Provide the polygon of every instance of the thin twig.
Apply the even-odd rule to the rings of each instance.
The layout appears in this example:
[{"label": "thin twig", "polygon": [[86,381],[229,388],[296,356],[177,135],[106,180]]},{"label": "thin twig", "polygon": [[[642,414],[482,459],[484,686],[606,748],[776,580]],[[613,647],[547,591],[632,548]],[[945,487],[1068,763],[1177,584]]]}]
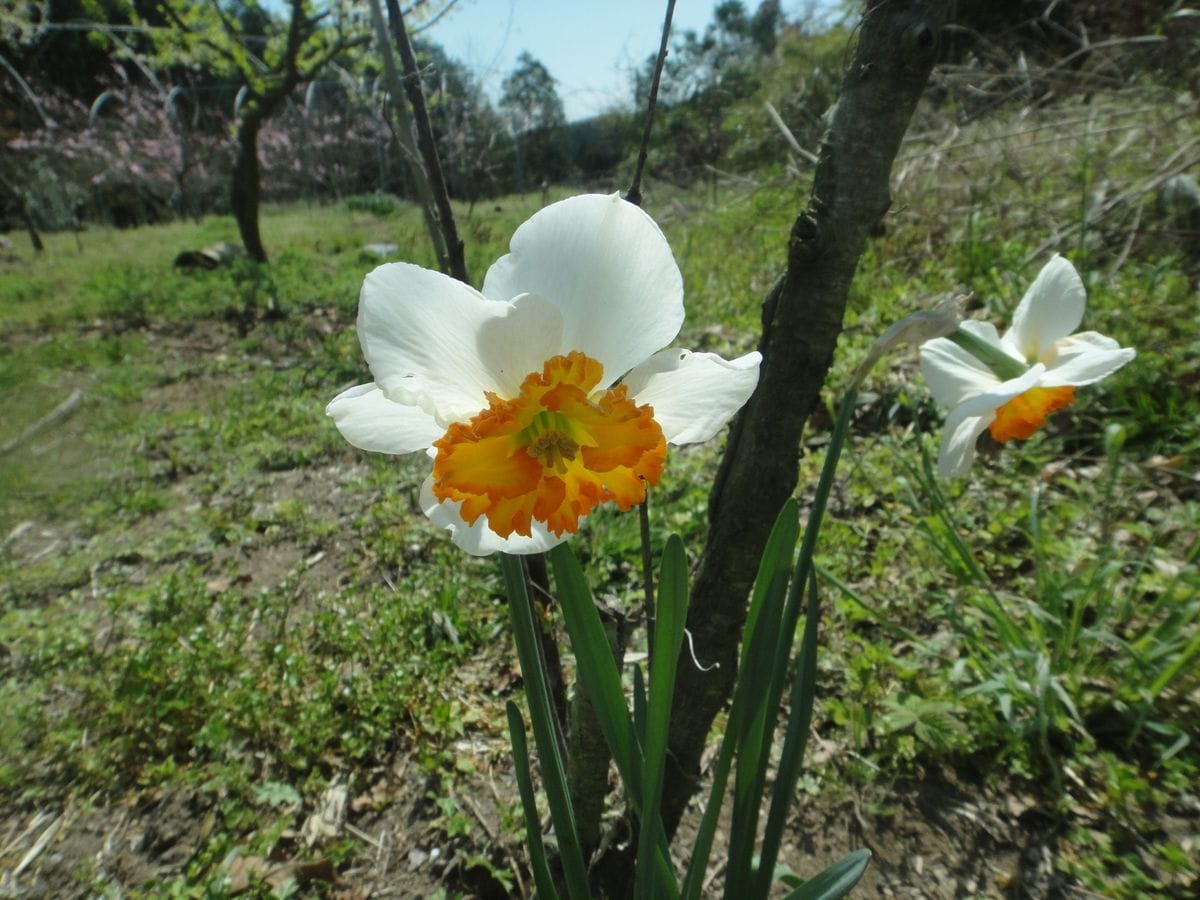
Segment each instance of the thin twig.
[{"label": "thin twig", "polygon": [[[457,5],[458,0],[449,0],[443,7],[412,30],[414,35],[420,34],[428,30],[435,25]],[[423,3],[416,3],[409,7],[410,13],[418,9]]]},{"label": "thin twig", "polygon": [[[0,552],[4,551],[14,542],[30,530],[34,523],[28,519],[15,525],[5,538],[0,541]],[[0,851],[0,857],[7,855],[7,850]]]},{"label": "thin twig", "polygon": [[0,447],[0,455],[5,455],[14,450],[47,427],[67,417],[77,409],[81,402],[83,395],[81,390],[76,389],[70,395],[47,414],[27,428],[20,434]]},{"label": "thin twig", "polygon": [[1117,258],[1109,268],[1108,277],[1113,278],[1125,263],[1132,250],[1133,245],[1139,233],[1143,210],[1143,203],[1138,203],[1134,210],[1134,221],[1121,251]]},{"label": "thin twig", "polygon": [[764,105],[769,116],[793,151],[812,164],[816,164],[819,159],[816,155],[801,146],[788,126],[770,101],[765,101]]},{"label": "thin twig", "polygon": [[[1198,156],[1188,155],[1200,142],[1200,136],[1187,141],[1181,146],[1150,176],[1134,187],[1118,193],[1103,203],[1091,221],[1098,223],[1114,210],[1133,199],[1158,188],[1169,179],[1188,170],[1198,162]],[[1085,225],[1081,220],[1062,227],[1051,239],[1046,240],[1024,258],[1022,264],[1026,265],[1033,260],[1042,256],[1053,246],[1078,232]]]},{"label": "thin twig", "polygon": [[[1009,134],[1002,134],[990,138],[922,151],[905,158],[901,163],[908,163],[916,159],[942,152],[947,152],[968,147],[980,147],[982,152],[967,156],[954,156],[953,161],[957,164],[993,159],[996,144],[1009,138]],[[1089,137],[1099,137],[1122,132],[1132,132],[1143,133],[1146,127],[1141,121],[1128,124],[1116,125],[1091,132]],[[1020,144],[1018,149],[1024,151],[1038,147],[1064,143],[1065,137],[1060,134],[1049,137]]]},{"label": "thin twig", "polygon": [[451,276],[465,283],[470,283],[465,261],[463,242],[459,239],[425,100],[420,73],[397,0],[386,0],[389,23],[398,48],[404,73],[403,81],[412,109],[418,143],[433,194],[449,258]]},{"label": "thin twig", "polygon": [[[935,144],[928,148],[903,154],[897,161],[906,164],[926,156],[968,148],[973,149],[982,145],[992,145],[998,141],[1017,138],[1044,131],[1054,131],[1058,133],[1056,139],[1063,140],[1062,132],[1068,131],[1075,125],[1090,124],[1096,117],[1096,112],[1089,110],[1088,115],[1065,119],[1048,118],[1032,125],[980,138],[974,138],[955,143],[962,132],[961,123],[952,123],[950,140],[940,141],[940,135],[945,129],[940,127],[922,132],[914,132],[906,140],[906,147],[929,143]],[[1104,109],[1098,115],[1110,121],[1158,112],[1162,107],[1150,105],[1124,109]],[[1165,128],[1179,120],[1192,115],[1191,110],[1169,117],[1155,127]],[[1135,127],[1145,128],[1145,123],[1135,123]]]},{"label": "thin twig", "polygon": [[342,825],[349,834],[379,851],[383,849],[382,838],[377,838],[357,827],[350,822],[346,822]]},{"label": "thin twig", "polygon": [[66,818],[66,812],[56,817],[44,831],[12,872],[12,877],[15,881],[36,859],[45,849],[63,826]]},{"label": "thin twig", "polygon": [[[414,140],[413,130],[405,104],[402,84],[388,40],[387,30],[379,0],[371,0],[368,4],[373,29],[376,33],[381,58],[383,63],[386,89],[391,102],[383,105],[382,118],[392,135],[412,178],[428,233],[441,271],[448,274],[451,270],[444,236],[439,224],[431,187]],[[388,110],[393,110],[400,121],[397,129]]]},{"label": "thin twig", "polygon": [[4,56],[0,53],[0,64],[13,78],[15,83],[20,87],[41,120],[43,128],[52,128],[56,123],[47,115],[36,94],[27,82]]},{"label": "thin twig", "polygon": [[462,793],[458,797],[474,816],[482,827],[491,843],[495,844],[498,838],[495,828],[486,818],[483,814],[479,806],[469,793]]},{"label": "thin twig", "polygon": [[[20,835],[6,843],[0,851],[0,857],[6,857],[21,845],[36,831],[49,820],[54,818],[53,814],[44,810],[35,814],[30,822]],[[16,828],[15,822],[12,831]]]},{"label": "thin twig", "polygon": [[675,4],[675,0],[668,0],[659,51],[647,99],[646,119],[632,182],[625,200],[640,207],[642,199],[640,185],[648,154],[648,149],[657,102],[657,98],[661,76],[668,50],[668,43]]},{"label": "thin twig", "polygon": [[[439,224],[429,184],[419,155],[414,147],[410,147],[403,136],[411,133],[405,111],[399,130],[395,125],[387,111],[386,101],[382,113],[382,117],[398,148],[401,156],[407,165],[414,181],[427,231],[442,272],[448,274],[450,270],[449,258],[445,245],[445,239]],[[393,107],[397,111],[401,110],[403,101],[397,97]]]}]

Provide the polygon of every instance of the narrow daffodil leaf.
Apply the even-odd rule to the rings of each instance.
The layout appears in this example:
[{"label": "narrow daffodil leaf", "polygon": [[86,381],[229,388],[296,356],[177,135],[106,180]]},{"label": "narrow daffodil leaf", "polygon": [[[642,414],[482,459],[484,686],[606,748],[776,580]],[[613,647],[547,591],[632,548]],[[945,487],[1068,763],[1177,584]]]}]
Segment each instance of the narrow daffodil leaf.
[{"label": "narrow daffodil leaf", "polygon": [[759,897],[768,897],[773,872],[808,740],[815,697],[817,668],[818,628],[820,609],[815,573],[810,570],[808,601],[798,663],[791,690],[788,719],[760,853],[760,867],[755,877]]},{"label": "narrow daffodil leaf", "polygon": [[732,761],[747,722],[755,717],[756,712],[765,701],[771,679],[770,669],[791,565],[799,530],[797,502],[789,498],[776,519],[761,560],[747,620],[738,678],[725,731],[713,772],[713,779],[706,808],[694,844],[683,886],[683,896],[694,900],[700,896]]},{"label": "narrow daffodil leaf", "polygon": [[900,640],[910,642],[924,651],[933,654],[932,644],[914,632],[894,622],[870,605],[864,597],[852,587],[825,568],[819,565],[814,565],[814,569],[819,577],[837,589],[844,598],[851,601],[877,624]]},{"label": "narrow daffodil leaf", "polygon": [[[760,852],[760,867],[755,877],[755,896],[767,896],[788,809],[792,799],[810,727],[816,667],[816,640],[820,613],[813,565],[816,545],[841,453],[844,447],[857,396],[856,388],[850,387],[841,400],[802,540],[783,615],[774,657],[767,709],[773,710],[778,706],[791,656],[791,650],[805,588],[810,587],[800,659],[791,694],[791,708],[779,773],[773,786],[771,806]],[[771,742],[768,730],[763,752],[769,752]]]},{"label": "narrow daffodil leaf", "polygon": [[872,856],[868,849],[860,849],[849,854],[808,880],[786,896],[786,900],[836,900],[847,895],[861,877]]},{"label": "narrow daffodil leaf", "polygon": [[[687,563],[682,543],[677,535],[671,535],[664,549],[659,581],[646,722],[645,755],[643,771],[641,829],[639,833],[638,865],[635,880],[635,897],[651,900],[660,895],[655,880],[661,870],[650,866],[662,826],[660,812],[663,778],[669,733],[670,714],[679,655],[684,637],[688,600]],[[674,879],[668,867],[667,874],[674,889]]]},{"label": "narrow daffodil leaf", "polygon": [[731,833],[726,876],[726,897],[733,898],[740,896],[751,879],[755,868],[754,847],[778,708],[778,693],[775,688],[776,675],[771,666],[772,654],[778,641],[777,631],[788,588],[788,570],[776,571],[771,585],[770,602],[763,605],[772,637],[770,645],[763,647],[761,655],[746,661],[740,670],[739,677],[747,679],[753,687],[739,718],[737,732],[737,763],[735,773]]},{"label": "narrow daffodil leaf", "polygon": [[641,665],[634,665],[632,669],[633,693],[632,701],[633,705],[633,724],[638,746],[642,748],[644,757],[644,750],[646,743],[648,707],[647,692],[644,674]]},{"label": "narrow daffodil leaf", "polygon": [[[641,744],[635,737],[615,661],[583,572],[568,544],[561,544],[548,553],[554,571],[555,583],[577,665],[577,677],[592,703],[600,725],[637,816],[642,817],[642,778],[643,756]],[[638,864],[655,866],[661,896],[668,900],[678,894],[671,871],[665,833],[656,817],[654,853]]]},{"label": "narrow daffodil leaf", "polygon": [[577,666],[577,677],[594,707],[600,728],[608,744],[619,773],[630,792],[635,798],[640,790],[642,761],[640,748],[635,740],[617,665],[604,628],[594,604],[584,573],[568,544],[564,543],[552,549],[548,554],[553,568],[556,588]]},{"label": "narrow daffodil leaf", "polygon": [[521,714],[515,704],[510,700],[505,704],[513,753],[514,770],[523,810],[532,871],[538,896],[552,900],[558,896],[548,865],[530,771],[526,734]]},{"label": "narrow daffodil leaf", "polygon": [[553,711],[537,633],[526,588],[524,567],[520,558],[507,554],[501,554],[502,565],[515,639],[545,788],[558,842],[566,889],[571,900],[585,900],[590,894],[583,855],[574,819]]}]

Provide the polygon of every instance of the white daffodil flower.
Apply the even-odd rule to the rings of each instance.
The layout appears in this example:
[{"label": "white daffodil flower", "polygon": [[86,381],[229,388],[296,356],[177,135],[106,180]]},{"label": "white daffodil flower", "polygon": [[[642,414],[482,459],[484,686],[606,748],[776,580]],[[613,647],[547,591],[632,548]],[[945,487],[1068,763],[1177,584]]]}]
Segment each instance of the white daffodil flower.
[{"label": "white daffodil flower", "polygon": [[343,391],[326,408],[344,437],[357,448],[394,455],[425,450],[433,459],[433,471],[423,484],[420,502],[431,521],[451,531],[454,542],[471,554],[542,552],[567,539],[596,505],[613,500],[623,511],[644,500],[647,486],[660,480],[667,445],[710,440],[747,400],[757,384],[760,356],[756,351],[729,362],[715,354],[663,348],[676,338],[684,317],[682,278],[664,235],[646,212],[614,195],[582,195],[545,207],[516,230],[507,253],[488,270],[481,292],[443,274],[400,262],[381,266],[365,277],[356,328],[374,382]]},{"label": "white daffodil flower", "polygon": [[1097,332],[1072,333],[1082,321],[1087,296],[1080,277],[1069,261],[1056,255],[1043,267],[1015,310],[1012,326],[1001,338],[993,324],[977,321],[964,321],[955,335],[928,341],[920,347],[921,370],[938,404],[949,408],[938,463],[938,474],[945,479],[965,473],[973,462],[977,438],[987,429],[997,441],[1028,438],[1044,425],[1048,414],[1073,402],[1075,388],[1103,379],[1134,358],[1136,352]]}]

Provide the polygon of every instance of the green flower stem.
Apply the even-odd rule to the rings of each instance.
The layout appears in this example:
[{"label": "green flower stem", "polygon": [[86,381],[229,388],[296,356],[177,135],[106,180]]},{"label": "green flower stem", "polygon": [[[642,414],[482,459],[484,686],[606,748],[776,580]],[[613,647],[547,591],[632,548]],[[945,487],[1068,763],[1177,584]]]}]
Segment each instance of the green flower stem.
[{"label": "green flower stem", "polygon": [[[554,824],[568,896],[575,900],[589,897],[587,875],[569,796],[564,766],[555,727],[555,717],[540,654],[538,630],[533,618],[527,590],[524,567],[519,557],[501,553],[501,560],[518,654],[545,788]],[[539,823],[526,821],[526,830],[539,828]]]},{"label": "green flower stem", "polygon": [[1012,380],[1025,374],[1030,368],[1008,355],[998,347],[960,328],[948,335],[948,339],[986,365],[1002,381]]}]

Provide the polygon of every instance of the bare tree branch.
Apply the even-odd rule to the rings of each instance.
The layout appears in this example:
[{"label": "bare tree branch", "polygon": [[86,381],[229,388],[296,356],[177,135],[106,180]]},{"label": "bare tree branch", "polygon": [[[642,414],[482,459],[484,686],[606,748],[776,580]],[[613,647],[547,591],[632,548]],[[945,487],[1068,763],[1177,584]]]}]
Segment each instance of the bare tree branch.
[{"label": "bare tree branch", "polygon": [[668,0],[667,8],[663,26],[659,51],[647,99],[646,119],[632,182],[625,198],[628,202],[641,206],[640,183],[647,159],[649,145],[657,103],[657,98],[662,72],[668,52],[668,43],[675,4],[675,0]]},{"label": "bare tree branch", "polygon": [[[405,162],[419,201],[425,225],[442,272],[448,274],[451,269],[444,236],[439,225],[432,190],[413,137],[413,131],[403,94],[403,88],[387,36],[387,30],[379,0],[368,0],[372,26],[377,35],[378,50],[383,62],[386,90],[391,102],[384,105],[384,118]],[[389,109],[394,110],[399,123],[394,125]]]},{"label": "bare tree branch", "polygon": [[458,235],[426,104],[420,74],[414,53],[405,28],[401,11],[397,0],[386,0],[389,23],[400,54],[404,75],[404,85],[409,98],[417,133],[417,140],[434,197],[440,225],[444,236],[452,276],[465,283],[470,283],[465,261],[463,244]]}]

